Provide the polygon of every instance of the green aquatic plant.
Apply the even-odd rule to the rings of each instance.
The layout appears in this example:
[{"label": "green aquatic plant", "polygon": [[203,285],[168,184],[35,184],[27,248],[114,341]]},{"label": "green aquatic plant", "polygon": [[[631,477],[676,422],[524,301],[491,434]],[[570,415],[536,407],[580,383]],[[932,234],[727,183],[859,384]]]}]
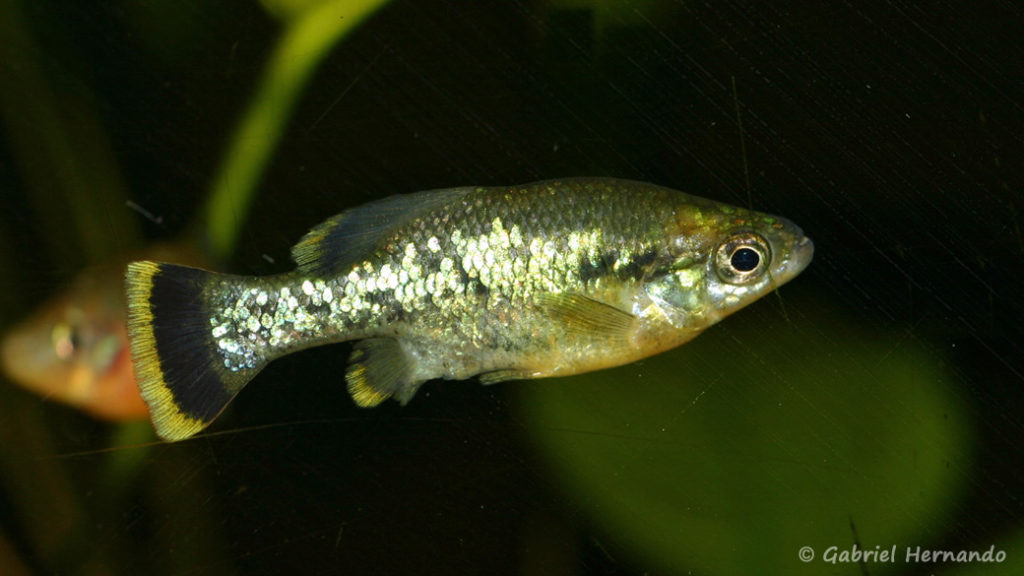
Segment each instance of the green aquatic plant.
[{"label": "green aquatic plant", "polygon": [[[609,547],[623,551],[641,567],[673,573],[730,574],[859,574],[859,564],[832,565],[822,556],[829,548],[870,550],[930,543],[954,508],[966,472],[972,465],[972,434],[965,411],[952,392],[954,377],[932,349],[902,335],[888,335],[824,308],[809,311],[806,302],[799,307],[807,312],[788,326],[781,319],[726,323],[686,347],[646,361],[641,368],[627,367],[571,381],[522,384],[518,405],[528,430],[575,501],[598,523]],[[909,568],[903,560],[869,567],[872,574],[900,572]],[[807,546],[814,557],[806,562],[798,555]]]},{"label": "green aquatic plant", "polygon": [[267,1],[263,4],[283,19],[285,26],[280,38],[269,59],[261,81],[229,144],[227,152],[213,184],[205,210],[205,230],[212,258],[224,260],[232,253],[241,227],[245,220],[261,175],[278,143],[294,108],[316,67],[336,43],[384,4],[386,0]]}]

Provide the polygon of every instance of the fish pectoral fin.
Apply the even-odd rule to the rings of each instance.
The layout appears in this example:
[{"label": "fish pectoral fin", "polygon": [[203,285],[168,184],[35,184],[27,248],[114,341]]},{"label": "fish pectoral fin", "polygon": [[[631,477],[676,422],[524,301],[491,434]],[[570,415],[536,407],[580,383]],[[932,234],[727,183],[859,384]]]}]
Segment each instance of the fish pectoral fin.
[{"label": "fish pectoral fin", "polygon": [[531,371],[520,369],[501,369],[479,374],[478,379],[482,385],[487,385],[514,380],[521,380],[530,379],[535,377],[535,373]]},{"label": "fish pectoral fin", "polygon": [[397,339],[382,337],[365,339],[355,344],[346,374],[347,388],[356,404],[361,407],[373,407],[390,397],[395,397],[403,406],[411,399],[422,382],[413,380],[413,361]]},{"label": "fish pectoral fin", "polygon": [[626,341],[635,324],[635,316],[618,308],[583,295],[571,293],[545,293],[535,296],[535,302],[545,315],[562,326],[567,332],[590,339],[603,340],[609,339]]}]

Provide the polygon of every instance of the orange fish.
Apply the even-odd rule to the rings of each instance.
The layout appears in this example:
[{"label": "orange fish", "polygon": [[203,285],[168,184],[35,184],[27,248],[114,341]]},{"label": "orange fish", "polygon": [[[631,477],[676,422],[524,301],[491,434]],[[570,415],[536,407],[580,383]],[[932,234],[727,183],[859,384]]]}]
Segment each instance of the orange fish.
[{"label": "orange fish", "polygon": [[[140,395],[132,368],[126,329],[127,314],[123,286],[124,269],[127,262],[138,257],[137,252],[104,264],[88,268],[77,276],[70,286],[9,331],[0,343],[0,365],[6,375],[25,388],[46,398],[65,403],[98,418],[113,421],[139,420],[148,416],[148,410]],[[146,257],[161,257],[196,262],[196,257],[177,247],[160,246],[145,253]]]}]

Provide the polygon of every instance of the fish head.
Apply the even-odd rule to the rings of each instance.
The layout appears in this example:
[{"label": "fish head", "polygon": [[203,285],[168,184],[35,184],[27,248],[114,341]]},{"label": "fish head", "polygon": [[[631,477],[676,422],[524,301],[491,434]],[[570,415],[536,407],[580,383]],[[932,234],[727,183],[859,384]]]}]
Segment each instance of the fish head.
[{"label": "fish head", "polygon": [[91,269],[81,274],[69,288],[45,304],[7,333],[0,342],[0,365],[8,376],[23,387],[44,397],[63,402],[105,419],[126,420],[143,418],[148,413],[136,387],[128,350],[124,308],[119,269],[104,269],[99,271]]},{"label": "fish head", "polygon": [[678,330],[687,330],[695,333],[755,301],[798,275],[810,262],[813,256],[813,243],[798,226],[784,218],[707,201],[692,201],[674,212],[669,228],[667,255],[646,280],[645,295],[657,309],[660,316]]},{"label": "fish head", "polygon": [[0,368],[13,381],[38,395],[67,404],[98,418],[116,422],[142,419],[148,415],[148,409],[140,394],[132,366],[127,329],[127,313],[124,288],[124,276],[126,263],[140,258],[201,264],[203,260],[189,244],[160,244],[151,245],[145,252],[121,254],[105,262],[90,266],[78,274],[70,284],[0,338]]}]

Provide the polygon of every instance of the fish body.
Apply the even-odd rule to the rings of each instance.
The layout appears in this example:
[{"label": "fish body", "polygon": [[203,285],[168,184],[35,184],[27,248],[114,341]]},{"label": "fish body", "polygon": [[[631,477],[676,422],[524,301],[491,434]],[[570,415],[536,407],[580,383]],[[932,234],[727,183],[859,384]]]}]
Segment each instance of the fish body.
[{"label": "fish body", "polygon": [[0,341],[0,366],[5,374],[21,386],[43,397],[64,403],[100,419],[112,421],[132,421],[146,418],[149,412],[136,383],[129,351],[124,283],[124,268],[129,261],[143,257],[195,262],[200,260],[183,246],[160,244],[140,254],[122,255],[84,270],[63,290],[5,333]]},{"label": "fish body", "polygon": [[349,390],[359,406],[373,406],[392,396],[405,404],[425,380],[478,378],[484,383],[575,374],[631,362],[683,344],[712,324],[796,276],[810,261],[814,245],[788,220],[699,198],[650,184],[612,179],[567,179],[511,187],[443,189],[387,198],[340,214],[311,230],[292,250],[296,271],[269,277],[232,276],[153,262],[134,262],[128,268],[129,331],[138,380],[158,433],[170,441],[187,437],[205,427],[259,370],[275,358],[304,348],[357,339],[346,376]]}]

